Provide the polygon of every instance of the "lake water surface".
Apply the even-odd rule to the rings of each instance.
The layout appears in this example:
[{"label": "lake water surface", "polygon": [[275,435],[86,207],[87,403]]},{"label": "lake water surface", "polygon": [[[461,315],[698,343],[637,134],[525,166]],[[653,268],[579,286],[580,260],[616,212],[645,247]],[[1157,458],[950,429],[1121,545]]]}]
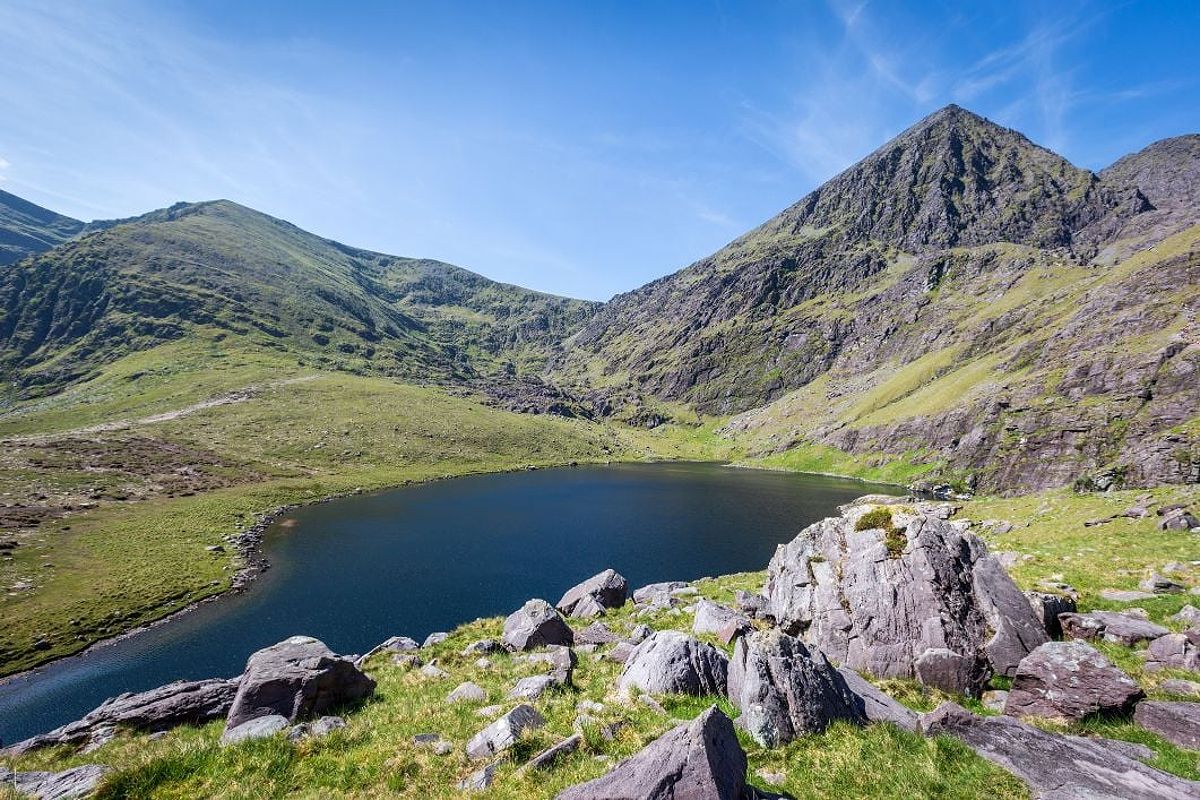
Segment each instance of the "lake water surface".
[{"label": "lake water surface", "polygon": [[167,623],[0,684],[0,740],[10,743],[78,718],[108,697],[127,691],[141,691],[175,680],[238,675],[252,652],[296,633],[316,636],[340,653],[361,653],[393,634],[417,638],[478,617],[508,614],[532,596],[555,602],[567,588],[609,566],[618,570],[636,587],[654,581],[681,580],[765,568],[778,543],[789,541],[803,527],[834,512],[836,506],[867,492],[895,492],[891,488],[831,477],[735,469],[712,464],[668,463],[595,466],[466,477],[340,500],[295,511],[268,530],[265,546],[272,565],[245,593],[206,604]]}]

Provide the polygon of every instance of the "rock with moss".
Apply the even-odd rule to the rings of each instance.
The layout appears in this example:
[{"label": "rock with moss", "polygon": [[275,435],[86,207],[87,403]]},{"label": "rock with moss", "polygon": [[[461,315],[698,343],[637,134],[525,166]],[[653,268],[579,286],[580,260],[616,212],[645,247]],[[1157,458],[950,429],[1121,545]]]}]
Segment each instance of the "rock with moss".
[{"label": "rock with moss", "polygon": [[[976,693],[992,672],[1011,676],[1022,658],[1049,638],[1030,604],[976,535],[957,530],[937,515],[855,507],[844,516],[828,518],[808,527],[790,543],[779,547],[768,568],[766,612],[785,630],[825,653],[834,662],[875,676],[924,679],[948,691]],[[904,539],[901,548],[890,545],[889,535]]]}]

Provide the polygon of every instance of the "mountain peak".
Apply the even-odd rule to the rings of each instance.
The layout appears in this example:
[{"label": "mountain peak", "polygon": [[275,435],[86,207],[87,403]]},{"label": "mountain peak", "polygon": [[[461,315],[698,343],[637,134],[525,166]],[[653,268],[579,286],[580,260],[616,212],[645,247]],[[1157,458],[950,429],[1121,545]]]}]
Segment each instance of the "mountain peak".
[{"label": "mountain peak", "polygon": [[771,223],[798,228],[836,230],[852,240],[880,240],[911,252],[1005,241],[1045,247],[1069,246],[1076,222],[1098,215],[1097,177],[1013,131],[952,103],[919,121],[855,165],[826,183]]}]

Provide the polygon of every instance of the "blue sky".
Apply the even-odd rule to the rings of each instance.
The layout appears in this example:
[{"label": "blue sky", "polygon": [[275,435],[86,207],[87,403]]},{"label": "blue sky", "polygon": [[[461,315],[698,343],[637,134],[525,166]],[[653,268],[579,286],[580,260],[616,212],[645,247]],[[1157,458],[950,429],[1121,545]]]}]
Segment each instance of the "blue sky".
[{"label": "blue sky", "polygon": [[1200,2],[840,2],[609,2],[353,3],[112,0],[104,2],[0,0],[0,187],[84,220],[133,215],[181,200],[230,198],[343,242],[396,254],[440,258],[503,281],[599,300],[685,266],[773,215],[919,118],[953,101],[1018,130],[1093,170],[1158,138],[1200,131]]}]

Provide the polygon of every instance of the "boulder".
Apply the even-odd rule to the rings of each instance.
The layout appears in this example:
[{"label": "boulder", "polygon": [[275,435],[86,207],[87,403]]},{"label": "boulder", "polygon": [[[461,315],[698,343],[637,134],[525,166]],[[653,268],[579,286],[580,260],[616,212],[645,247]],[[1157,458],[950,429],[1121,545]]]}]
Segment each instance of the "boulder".
[{"label": "boulder", "polygon": [[766,612],[788,633],[799,636],[839,664],[880,677],[919,678],[918,660],[925,656],[926,674],[946,675],[944,650],[971,664],[955,672],[969,676],[976,692],[991,671],[1010,676],[1023,656],[1049,639],[1044,627],[1025,597],[976,535],[958,530],[936,515],[893,512],[891,533],[877,528],[855,530],[866,510],[860,507],[808,527],[793,541],[779,547],[768,568]]},{"label": "boulder", "polygon": [[741,612],[751,618],[759,618],[763,613],[767,604],[766,598],[757,593],[752,593],[741,590],[735,591],[735,604]]},{"label": "boulder", "polygon": [[507,618],[504,623],[502,642],[509,650],[522,651],[550,645],[573,645],[573,633],[560,614],[544,600],[532,599]]},{"label": "boulder", "polygon": [[1157,671],[1166,668],[1200,671],[1200,648],[1184,633],[1171,633],[1153,640],[1141,655],[1145,660],[1146,670]]},{"label": "boulder", "polygon": [[1134,715],[1134,721],[1143,728],[1161,736],[1179,747],[1200,751],[1200,703],[1171,701],[1152,701],[1148,700],[1137,704]]},{"label": "boulder", "polygon": [[692,629],[695,634],[708,634],[719,635],[728,627],[735,629],[747,630],[751,627],[749,619],[745,616],[727,607],[705,599],[699,599],[695,605],[694,620]]},{"label": "boulder", "polygon": [[977,695],[990,676],[986,664],[974,655],[964,655],[945,648],[929,648],[919,655],[914,665],[914,669],[917,680],[922,684],[956,694]]},{"label": "boulder", "polygon": [[1200,697],[1200,682],[1178,679],[1168,679],[1161,684],[1160,688],[1165,692],[1178,695]]},{"label": "boulder", "polygon": [[511,699],[536,700],[557,683],[551,675],[537,675],[521,678],[507,695]]},{"label": "boulder", "polygon": [[421,645],[422,649],[431,647],[444,641],[449,637],[449,634],[445,632],[432,632],[423,641]]},{"label": "boulder", "polygon": [[288,740],[294,743],[311,738],[322,738],[337,730],[345,728],[347,724],[344,718],[337,716],[324,716],[313,721],[298,723],[289,730],[287,736]]},{"label": "boulder", "polygon": [[88,796],[94,792],[108,771],[109,767],[98,765],[83,765],[58,772],[33,771],[25,772],[7,772],[0,767],[0,786],[10,786],[16,794],[43,800],[71,800]]},{"label": "boulder", "polygon": [[466,754],[473,759],[489,758],[511,747],[516,742],[523,731],[542,727],[545,723],[544,719],[531,705],[521,704],[500,717],[474,736],[466,745]]},{"label": "boulder", "polygon": [[404,636],[392,636],[374,647],[366,653],[355,660],[355,665],[361,667],[364,662],[380,652],[404,653],[418,650],[421,646],[415,640]]},{"label": "boulder", "polygon": [[526,663],[538,665],[546,665],[550,667],[550,675],[556,683],[566,685],[570,684],[577,661],[577,656],[572,648],[564,646],[548,646],[545,651],[516,657]]},{"label": "boulder", "polygon": [[601,645],[613,643],[621,638],[602,622],[596,622],[581,631],[577,632],[574,636],[575,643],[579,645]]},{"label": "boulder", "polygon": [[802,735],[821,732],[837,719],[863,724],[868,721],[861,702],[853,693],[843,677],[819,651],[809,651],[800,640],[774,629],[756,632],[738,639],[728,670],[728,697],[741,712],[736,723],[745,730],[760,744],[766,747],[778,747]]},{"label": "boulder", "polygon": [[1058,618],[1060,613],[1076,613],[1077,607],[1075,599],[1061,594],[1037,591],[1024,592],[1036,616],[1041,622],[1048,635],[1055,639],[1061,638],[1063,634],[1061,624]]},{"label": "boulder", "polygon": [[678,581],[668,581],[649,584],[634,591],[632,597],[635,605],[642,606],[646,605],[669,604],[672,593],[677,590],[689,588],[690,584]]},{"label": "boulder", "polygon": [[693,720],[673,728],[600,778],[571,787],[557,795],[558,800],[745,800],[747,793],[746,778],[747,758],[738,741],[731,722],[715,705]]},{"label": "boulder", "polygon": [[1065,635],[1073,639],[1089,640],[1100,639],[1130,646],[1142,641],[1149,641],[1169,633],[1168,629],[1133,614],[1122,612],[1095,611],[1086,613],[1065,613],[1058,616]]},{"label": "boulder", "polygon": [[451,691],[447,697],[447,702],[453,703],[464,702],[482,702],[486,700],[487,695],[485,690],[477,684],[468,681],[461,684]]},{"label": "boulder", "polygon": [[625,604],[628,588],[627,582],[623,576],[611,569],[606,570],[580,583],[567,591],[556,605],[557,610],[566,616],[585,617],[601,616],[609,609],[617,609]]},{"label": "boulder", "polygon": [[575,734],[545,749],[538,753],[521,767],[525,770],[543,770],[550,769],[558,759],[575,751],[583,741],[582,735]]},{"label": "boulder", "polygon": [[927,735],[951,735],[961,740],[982,757],[1013,773],[1030,787],[1035,800],[1192,800],[1200,795],[1200,784],[1149,767],[1136,757],[1143,751],[1103,739],[1066,736],[1041,730],[1008,717],[983,717],[972,714],[952,703],[945,703],[934,711],[921,717],[922,729]]},{"label": "boulder", "polygon": [[1179,612],[1169,617],[1170,621],[1187,626],[1200,627],[1200,610],[1193,605],[1187,604]]},{"label": "boulder", "polygon": [[457,788],[461,791],[474,792],[483,791],[491,787],[495,779],[495,773],[499,765],[497,762],[486,766],[472,773],[457,784]]},{"label": "boulder", "polygon": [[688,694],[700,696],[724,694],[727,686],[728,658],[715,648],[677,631],[659,631],[633,648],[626,661],[617,682],[618,691],[627,695],[634,688],[650,694]]},{"label": "boulder", "polygon": [[254,718],[277,714],[290,721],[323,713],[345,704],[372,695],[376,682],[357,668],[352,661],[335,654],[319,640],[304,636],[295,636],[251,655],[228,714],[226,730],[231,730]]},{"label": "boulder", "polygon": [[1070,720],[1077,720],[1098,712],[1124,713],[1129,711],[1144,695],[1137,683],[1091,646],[1075,640],[1071,642],[1050,642],[1041,646],[1022,661],[1013,680],[1004,709],[1005,714],[1011,716],[1032,716]]},{"label": "boulder", "polygon": [[1187,531],[1200,526],[1200,521],[1194,515],[1187,511],[1182,509],[1177,509],[1169,513],[1165,514],[1158,524],[1158,528],[1165,531],[1174,530],[1183,531]]},{"label": "boulder", "polygon": [[8,749],[11,754],[22,754],[45,746],[93,744],[97,735],[109,736],[116,727],[145,733],[163,731],[182,725],[198,725],[226,716],[238,689],[238,679],[224,680],[178,681],[142,693],[126,693],[107,700],[79,720],[16,744]]},{"label": "boulder", "polygon": [[870,723],[891,723],[903,729],[914,732],[918,731],[918,718],[916,713],[865,679],[858,673],[846,667],[842,667],[838,670],[850,691],[854,694],[863,714]]},{"label": "boulder", "polygon": [[1155,595],[1149,592],[1130,590],[1103,589],[1098,593],[1102,599],[1114,602],[1136,602],[1149,599],[1153,599]]},{"label": "boulder", "polygon": [[1139,583],[1139,588],[1143,591],[1155,594],[1176,594],[1185,592],[1187,587],[1158,573],[1154,573]]},{"label": "boulder", "polygon": [[227,727],[220,739],[221,745],[230,745],[245,741],[270,737],[287,729],[290,723],[288,718],[278,714],[271,714],[251,718],[235,726]]}]

